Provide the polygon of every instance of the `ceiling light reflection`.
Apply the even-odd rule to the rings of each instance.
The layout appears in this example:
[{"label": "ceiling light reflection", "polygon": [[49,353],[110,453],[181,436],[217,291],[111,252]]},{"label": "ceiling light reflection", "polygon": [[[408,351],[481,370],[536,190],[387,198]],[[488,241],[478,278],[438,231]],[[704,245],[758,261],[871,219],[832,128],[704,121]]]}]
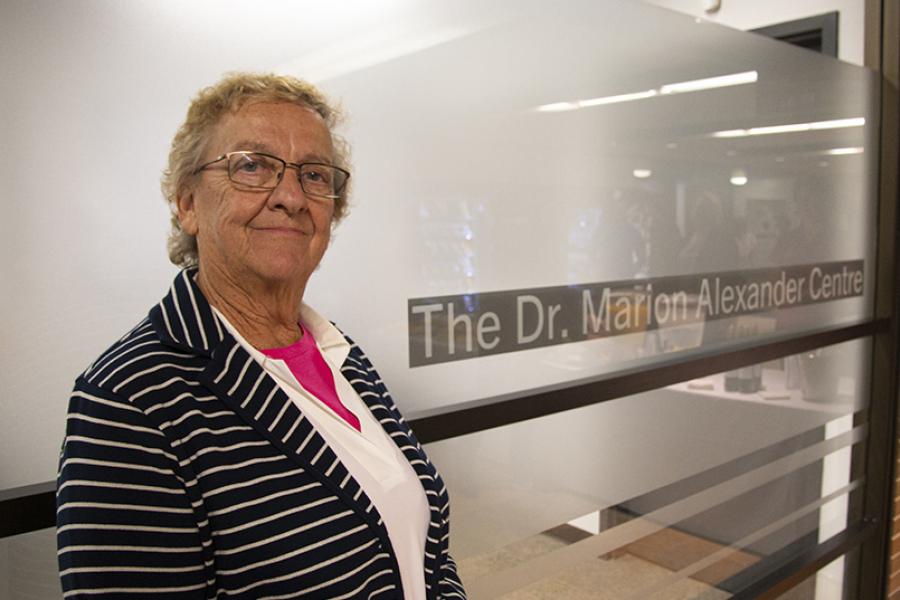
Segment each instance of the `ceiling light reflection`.
[{"label": "ceiling light reflection", "polygon": [[749,71],[745,72],[676,83],[663,85],[659,89],[660,94],[671,94],[697,91],[755,83],[758,79],[758,71]]},{"label": "ceiling light reflection", "polygon": [[543,112],[559,112],[577,109],[646,99],[658,96],[700,91],[725,87],[755,83],[758,79],[758,72],[754,71],[744,72],[662,85],[658,88],[643,91],[581,100],[552,103],[538,106],[536,110]]},{"label": "ceiling light reflection", "polygon": [[848,147],[844,148],[835,148],[827,150],[825,153],[829,155],[847,155],[860,154],[864,152],[864,148],[860,147]]},{"label": "ceiling light reflection", "polygon": [[570,102],[560,102],[556,103],[548,104],[537,107],[537,110],[543,112],[559,112],[573,110],[579,108],[578,103]]},{"label": "ceiling light reflection", "polygon": [[638,100],[653,97],[659,94],[656,90],[647,90],[647,91],[596,98],[578,101],[577,104],[579,108],[603,105]]},{"label": "ceiling light reflection", "polygon": [[787,133],[806,132],[806,131],[856,127],[865,125],[866,121],[864,117],[851,118],[816,122],[790,124],[770,126],[754,127],[747,129],[724,130],[715,132],[711,134],[712,137],[721,138],[730,138]]}]

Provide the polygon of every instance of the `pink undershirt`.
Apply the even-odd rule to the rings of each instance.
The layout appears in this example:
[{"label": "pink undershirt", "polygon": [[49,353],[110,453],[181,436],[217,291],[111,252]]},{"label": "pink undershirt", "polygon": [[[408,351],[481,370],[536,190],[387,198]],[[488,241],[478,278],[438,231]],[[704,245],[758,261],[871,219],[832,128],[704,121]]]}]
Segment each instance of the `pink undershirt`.
[{"label": "pink undershirt", "polygon": [[260,350],[268,357],[284,361],[294,376],[303,388],[318,399],[358,431],[361,431],[360,421],[353,413],[342,404],[337,393],[332,372],[322,356],[311,333],[300,324],[302,334],[299,340],[290,346]]}]

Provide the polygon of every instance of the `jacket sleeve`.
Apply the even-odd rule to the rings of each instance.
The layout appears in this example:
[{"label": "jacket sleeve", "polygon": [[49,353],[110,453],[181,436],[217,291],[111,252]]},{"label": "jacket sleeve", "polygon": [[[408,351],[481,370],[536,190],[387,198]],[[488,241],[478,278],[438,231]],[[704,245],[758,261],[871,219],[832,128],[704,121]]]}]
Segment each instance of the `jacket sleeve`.
[{"label": "jacket sleeve", "polygon": [[442,571],[440,582],[440,597],[443,599],[466,599],[466,594],[462,583],[458,575],[455,562],[448,552],[444,556],[441,567]]},{"label": "jacket sleeve", "polygon": [[57,495],[57,538],[60,575],[65,598],[152,598],[205,599],[213,561],[204,562],[205,553],[200,530],[204,525],[196,516],[188,495],[188,486],[195,483],[179,475],[178,462],[165,436],[139,408],[79,378],[70,400],[65,437],[59,464]]}]

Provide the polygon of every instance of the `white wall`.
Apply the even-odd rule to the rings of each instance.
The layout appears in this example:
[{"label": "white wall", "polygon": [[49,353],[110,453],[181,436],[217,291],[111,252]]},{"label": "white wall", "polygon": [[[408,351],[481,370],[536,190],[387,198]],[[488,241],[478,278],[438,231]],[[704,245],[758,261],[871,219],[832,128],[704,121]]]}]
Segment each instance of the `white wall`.
[{"label": "white wall", "polygon": [[3,0],[0,4],[0,78],[3,88],[0,130],[5,159],[1,162],[0,279],[0,489],[53,479],[68,397],[75,377],[105,348],[136,323],[166,291],[177,269],[168,262],[165,248],[169,216],[158,186],[172,137],[196,91],[232,70],[278,71],[322,77],[376,63],[432,43],[432,36],[447,36],[490,18],[451,3],[417,3],[412,0],[323,2],[272,0],[250,4],[242,1],[108,1]]},{"label": "white wall", "polygon": [[838,59],[858,65],[864,65],[864,0],[721,0],[721,7],[717,12],[708,13],[704,10],[705,0],[642,0],[648,3],[712,21],[738,29],[748,30],[834,11],[838,11]]}]

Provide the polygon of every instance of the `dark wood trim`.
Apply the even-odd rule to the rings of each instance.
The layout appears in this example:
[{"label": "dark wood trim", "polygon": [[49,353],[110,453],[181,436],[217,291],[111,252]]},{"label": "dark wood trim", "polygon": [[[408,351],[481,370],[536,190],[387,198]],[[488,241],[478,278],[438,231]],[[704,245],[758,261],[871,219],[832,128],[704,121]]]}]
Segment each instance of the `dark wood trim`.
[{"label": "dark wood trim", "polygon": [[880,151],[878,186],[875,315],[890,320],[890,327],[874,337],[872,361],[871,398],[867,419],[870,436],[863,457],[854,456],[854,465],[858,473],[864,470],[867,484],[862,502],[851,503],[851,520],[859,515],[877,527],[877,532],[861,546],[859,560],[853,565],[859,572],[848,572],[847,581],[854,580],[857,588],[848,590],[851,597],[866,598],[886,598],[890,572],[891,500],[894,488],[897,423],[898,375],[898,345],[900,341],[900,321],[894,317],[900,309],[898,260],[898,168],[900,164],[900,109],[897,85],[900,78],[900,7],[895,0],[866,5],[866,20],[876,20],[879,27],[867,23],[867,31],[877,30],[879,51],[877,57],[868,44],[866,58],[877,62],[875,66],[881,76],[879,89],[880,113],[879,143]]},{"label": "dark wood trim", "polygon": [[448,410],[417,415],[409,421],[421,443],[434,442],[558,413],[652,390],[677,383],[812,350],[818,348],[876,334],[887,329],[890,321],[883,319],[860,324],[828,329],[809,334],[772,341],[763,341],[739,347],[706,352],[682,358],[676,355],[664,361],[562,386],[551,386],[517,395],[513,394],[457,405]]},{"label": "dark wood trim", "polygon": [[55,482],[52,481],[0,491],[0,538],[22,534],[55,526]]},{"label": "dark wood trim", "polygon": [[881,59],[881,5],[882,0],[865,0],[864,19],[864,66],[873,70],[880,71]]}]

